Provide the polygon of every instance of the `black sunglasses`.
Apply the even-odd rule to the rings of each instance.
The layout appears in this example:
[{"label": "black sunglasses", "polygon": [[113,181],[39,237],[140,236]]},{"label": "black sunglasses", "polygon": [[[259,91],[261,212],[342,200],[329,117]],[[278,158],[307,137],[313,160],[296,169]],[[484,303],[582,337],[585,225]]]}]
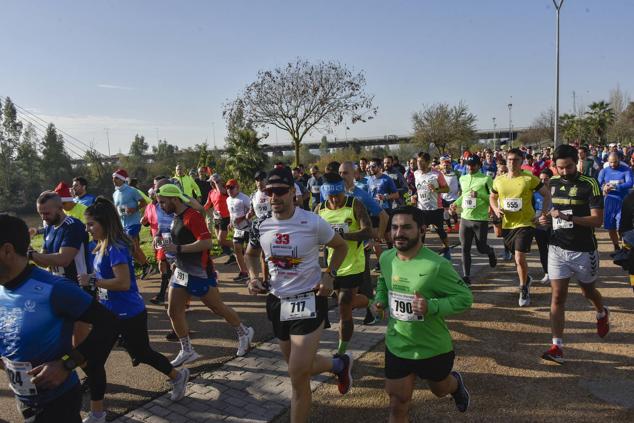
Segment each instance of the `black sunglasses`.
[{"label": "black sunglasses", "polygon": [[285,195],[289,193],[290,189],[289,187],[269,187],[265,189],[265,191],[266,195],[270,197],[274,194],[277,196],[281,196]]}]

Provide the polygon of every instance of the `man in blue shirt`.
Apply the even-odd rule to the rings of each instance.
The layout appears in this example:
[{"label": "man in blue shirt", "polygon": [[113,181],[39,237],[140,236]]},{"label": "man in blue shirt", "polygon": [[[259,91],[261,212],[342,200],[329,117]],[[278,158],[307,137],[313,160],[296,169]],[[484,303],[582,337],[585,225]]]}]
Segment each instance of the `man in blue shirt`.
[{"label": "man in blue shirt", "polygon": [[95,200],[95,196],[87,193],[87,189],[88,181],[83,177],[79,176],[74,178],[72,184],[71,188],[74,196],[75,196],[74,201],[82,204],[87,207],[91,206]]},{"label": "man in blue shirt", "polygon": [[149,272],[150,267],[146,257],[140,247],[140,240],[139,235],[141,228],[141,216],[140,209],[147,205],[146,201],[138,190],[128,185],[128,173],[123,169],[118,169],[113,173],[112,177],[115,188],[113,195],[113,202],[120,216],[123,227],[127,234],[133,241],[133,256],[136,262],[142,266],[143,270],[141,278],[144,279]]},{"label": "man in blue shirt", "polygon": [[380,158],[373,158],[368,166],[371,175],[368,180],[369,191],[371,195],[386,211],[392,209],[392,201],[398,200],[399,194],[393,179],[383,173],[383,164]]},{"label": "man in blue shirt", "polygon": [[608,166],[600,171],[598,180],[604,195],[604,227],[609,233],[610,238],[614,246],[615,251],[619,250],[619,242],[617,230],[620,219],[623,200],[633,185],[631,169],[626,165],[622,164],[617,153],[611,152],[608,157]]},{"label": "man in blue shirt", "polygon": [[[79,381],[74,369],[86,362],[86,358],[106,360],[103,351],[107,349],[108,342],[113,342],[115,317],[74,283],[28,264],[29,235],[27,226],[21,219],[0,213],[0,313],[4,322],[0,326],[0,367],[6,370],[21,413],[27,422],[61,422],[80,423],[82,397]],[[92,330],[87,338],[74,349],[71,344],[73,323],[79,320],[92,325]]]}]

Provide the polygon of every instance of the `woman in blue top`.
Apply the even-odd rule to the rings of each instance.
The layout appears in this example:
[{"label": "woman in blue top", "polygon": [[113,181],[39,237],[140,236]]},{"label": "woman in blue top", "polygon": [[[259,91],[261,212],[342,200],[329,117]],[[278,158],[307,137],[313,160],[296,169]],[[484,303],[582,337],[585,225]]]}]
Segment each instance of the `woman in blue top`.
[{"label": "woman in blue top", "polygon": [[[185,395],[185,387],[189,377],[189,371],[186,367],[180,371],[175,370],[167,358],[150,347],[147,326],[147,314],[143,300],[137,287],[131,253],[132,241],[125,233],[115,207],[110,201],[102,197],[98,197],[94,204],[85,211],[87,230],[97,242],[94,263],[94,275],[83,274],[78,276],[81,286],[93,285],[97,290],[99,301],[118,317],[117,331],[123,340],[123,345],[133,359],[134,364],[143,363],[148,364],[171,378],[172,389],[171,400],[178,401]],[[91,394],[91,412],[84,422],[92,423],[105,422],[106,414],[103,407],[103,400],[106,386],[105,361],[89,360],[86,370]]]}]

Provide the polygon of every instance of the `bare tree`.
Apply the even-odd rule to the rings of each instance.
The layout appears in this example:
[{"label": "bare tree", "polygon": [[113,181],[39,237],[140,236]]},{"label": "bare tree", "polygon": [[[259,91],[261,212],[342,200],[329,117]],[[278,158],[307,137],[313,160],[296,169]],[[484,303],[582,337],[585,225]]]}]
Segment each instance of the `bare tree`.
[{"label": "bare tree", "polygon": [[248,85],[238,97],[225,105],[223,114],[226,118],[240,110],[244,115],[244,120],[256,127],[276,127],[289,133],[294,143],[296,164],[299,164],[300,146],[303,138],[313,130],[332,132],[333,127],[348,121],[352,124],[372,119],[377,114],[377,107],[373,106],[374,96],[367,94],[364,90],[366,82],[363,72],[354,74],[344,66],[335,62],[322,62],[312,63],[298,58],[296,61],[272,70],[260,71],[256,81]]},{"label": "bare tree", "polygon": [[617,117],[624,111],[630,102],[630,98],[629,93],[622,90],[618,83],[615,89],[610,90],[609,99],[609,103],[612,109]]}]

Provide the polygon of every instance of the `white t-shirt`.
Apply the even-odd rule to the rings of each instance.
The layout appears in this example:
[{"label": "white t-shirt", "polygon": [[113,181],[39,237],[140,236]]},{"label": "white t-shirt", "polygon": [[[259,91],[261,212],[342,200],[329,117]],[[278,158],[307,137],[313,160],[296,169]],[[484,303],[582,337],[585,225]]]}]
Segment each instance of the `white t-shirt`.
[{"label": "white t-shirt", "polygon": [[230,219],[231,223],[235,229],[245,229],[249,227],[249,223],[246,219],[242,220],[239,224],[236,224],[235,221],[240,218],[246,216],[250,209],[250,198],[244,193],[241,192],[235,197],[228,196],[227,200],[227,204],[230,214]]},{"label": "white t-shirt", "polygon": [[303,197],[301,188],[300,187],[297,183],[294,183],[295,192],[296,192],[295,196],[297,201],[301,203]]},{"label": "white t-shirt", "polygon": [[422,210],[435,210],[442,207],[442,203],[440,200],[438,192],[429,189],[428,186],[430,184],[436,189],[447,186],[444,176],[439,172],[435,170],[431,170],[426,173],[422,173],[421,169],[414,172],[415,180],[415,184],[417,192],[417,206]]},{"label": "white t-shirt", "polygon": [[443,174],[443,178],[444,177],[449,187],[449,192],[440,194],[443,200],[450,202],[454,202],[459,196],[460,187],[459,182],[459,176],[456,172],[452,171],[451,173],[447,174]]},{"label": "white t-shirt", "polygon": [[271,207],[270,203],[269,198],[266,193],[258,190],[251,196],[251,204],[257,218],[262,218],[271,212]]},{"label": "white t-shirt", "polygon": [[315,213],[296,207],[294,214],[289,220],[278,220],[274,217],[266,218],[259,227],[259,242],[264,253],[270,274],[271,293],[279,298],[293,296],[310,291],[316,287],[321,281],[321,267],[319,263],[319,247],[331,241],[335,233],[330,224]]}]

